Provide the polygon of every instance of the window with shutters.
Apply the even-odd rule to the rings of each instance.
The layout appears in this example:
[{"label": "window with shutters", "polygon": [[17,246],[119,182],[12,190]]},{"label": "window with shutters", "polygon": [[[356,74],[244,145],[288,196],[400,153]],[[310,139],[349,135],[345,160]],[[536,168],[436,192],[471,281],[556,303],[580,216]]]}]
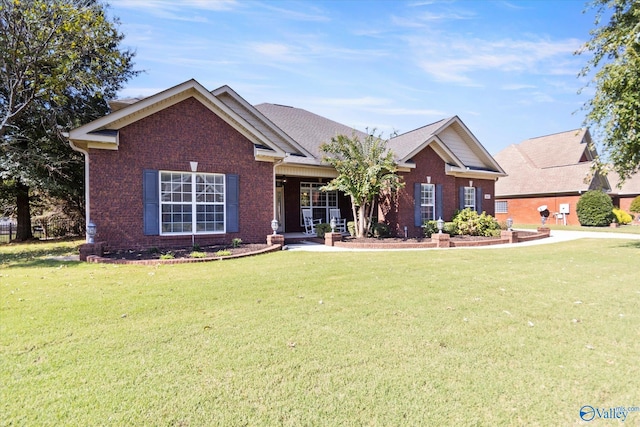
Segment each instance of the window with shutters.
[{"label": "window with shutters", "polygon": [[160,171],[160,227],[162,235],[175,234],[194,234],[225,233],[225,174],[214,174]]},{"label": "window with shutters", "polygon": [[420,197],[421,223],[424,223],[428,221],[435,220],[435,184],[421,184]]},{"label": "window with shutters", "polygon": [[464,208],[469,208],[472,210],[476,210],[476,191],[475,187],[464,187]]}]

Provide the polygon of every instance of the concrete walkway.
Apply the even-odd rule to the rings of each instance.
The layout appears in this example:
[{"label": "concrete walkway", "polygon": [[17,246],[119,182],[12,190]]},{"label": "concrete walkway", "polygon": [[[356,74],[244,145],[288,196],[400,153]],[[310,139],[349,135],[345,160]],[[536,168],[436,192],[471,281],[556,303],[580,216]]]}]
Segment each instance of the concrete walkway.
[{"label": "concrete walkway", "polygon": [[[487,249],[511,247],[520,247],[536,245],[550,244],[586,238],[617,239],[634,240],[640,240],[640,234],[605,232],[551,230],[550,237],[531,241],[512,244],[503,244],[482,246],[442,248],[419,248],[397,249],[374,249],[334,247],[312,242],[304,242],[286,245],[288,250],[299,251],[333,252],[348,251],[382,251],[387,250],[400,251],[423,250],[452,250]],[[531,230],[522,230],[526,232]]]}]

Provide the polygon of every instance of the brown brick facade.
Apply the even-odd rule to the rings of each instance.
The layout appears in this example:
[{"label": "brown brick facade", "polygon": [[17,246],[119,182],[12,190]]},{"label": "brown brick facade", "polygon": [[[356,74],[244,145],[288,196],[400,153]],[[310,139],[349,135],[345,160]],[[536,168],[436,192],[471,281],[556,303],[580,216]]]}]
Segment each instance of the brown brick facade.
[{"label": "brown brick facade", "polygon": [[[427,147],[412,158],[417,167],[409,172],[399,173],[405,184],[404,188],[399,192],[395,201],[383,203],[380,208],[380,219],[389,225],[393,234],[400,236],[404,236],[404,227],[407,226],[407,237],[423,237],[423,229],[419,226],[415,226],[414,215],[414,183],[426,183],[429,175],[432,184],[441,184],[443,196],[443,220],[448,221],[452,218],[459,206],[459,186],[469,186],[469,178],[457,178],[446,174],[444,161],[431,147]],[[482,209],[490,215],[494,215],[494,180],[473,179],[473,187],[480,188],[483,194]]]},{"label": "brown brick facade", "polygon": [[[536,197],[511,199],[505,198],[496,199],[500,201],[507,200],[507,213],[496,214],[496,218],[500,221],[505,221],[510,217],[514,222],[514,227],[518,224],[541,224],[541,218],[537,208],[545,204],[551,212],[546,224],[556,224],[556,217],[553,215],[560,212],[560,204],[569,204],[569,213],[566,217],[566,225],[580,225],[576,213],[576,205],[580,197],[579,195],[556,196]],[[558,219],[557,224],[564,224],[563,219]]]},{"label": "brown brick facade", "polygon": [[273,164],[254,160],[254,144],[194,98],[189,98],[119,130],[119,146],[117,151],[91,149],[89,154],[90,168],[90,206],[91,218],[98,228],[96,240],[106,241],[110,248],[128,248],[182,246],[191,245],[191,236],[146,236],[143,232],[143,169],[190,172],[190,161],[198,162],[198,173],[239,174],[239,233],[196,235],[195,242],[201,245],[228,243],[237,236],[247,243],[264,241],[266,235],[271,232],[270,224],[273,214]]}]

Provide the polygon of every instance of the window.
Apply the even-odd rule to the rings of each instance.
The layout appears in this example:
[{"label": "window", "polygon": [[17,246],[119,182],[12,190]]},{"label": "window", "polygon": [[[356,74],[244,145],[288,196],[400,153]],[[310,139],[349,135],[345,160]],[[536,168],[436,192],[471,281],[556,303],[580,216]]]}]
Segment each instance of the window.
[{"label": "window", "polygon": [[300,224],[304,225],[302,214],[302,209],[307,209],[311,207],[313,219],[320,219],[325,223],[329,222],[330,217],[329,210],[338,207],[338,195],[337,191],[321,191],[320,188],[326,184],[320,183],[314,183],[302,182],[300,185],[300,206],[301,210],[300,215]]},{"label": "window", "polygon": [[186,234],[225,233],[225,175],[219,174],[190,173],[182,172],[170,172],[160,171],[160,196],[161,234]]},{"label": "window", "polygon": [[435,184],[421,184],[420,193],[420,203],[421,219],[421,223],[425,223],[427,221],[435,220]]},{"label": "window", "polygon": [[475,187],[464,187],[464,208],[469,208],[472,210],[476,210],[476,191]]},{"label": "window", "polygon": [[508,213],[508,201],[504,200],[499,200],[495,201],[495,212],[496,214],[503,213],[501,214]]}]

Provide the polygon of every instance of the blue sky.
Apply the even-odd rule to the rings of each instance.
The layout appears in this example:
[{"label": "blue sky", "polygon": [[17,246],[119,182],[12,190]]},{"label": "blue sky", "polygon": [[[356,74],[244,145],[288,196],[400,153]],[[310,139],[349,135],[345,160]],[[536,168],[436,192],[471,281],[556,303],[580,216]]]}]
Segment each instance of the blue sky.
[{"label": "blue sky", "polygon": [[481,1],[393,0],[266,1],[234,0],[110,0],[109,14],[120,18],[120,29],[126,36],[123,45],[136,51],[136,68],[145,72],[131,80],[119,96],[147,96],[194,78],[210,90],[228,84],[251,104],[269,102],[302,108],[359,129],[375,129],[387,136],[394,130],[402,133],[457,114],[492,155],[509,145],[530,138],[582,127],[584,113],[580,108],[593,92],[589,88],[578,94],[588,81],[577,76],[589,56],[573,54],[587,40],[594,25],[594,12],[584,13],[584,0]]}]

